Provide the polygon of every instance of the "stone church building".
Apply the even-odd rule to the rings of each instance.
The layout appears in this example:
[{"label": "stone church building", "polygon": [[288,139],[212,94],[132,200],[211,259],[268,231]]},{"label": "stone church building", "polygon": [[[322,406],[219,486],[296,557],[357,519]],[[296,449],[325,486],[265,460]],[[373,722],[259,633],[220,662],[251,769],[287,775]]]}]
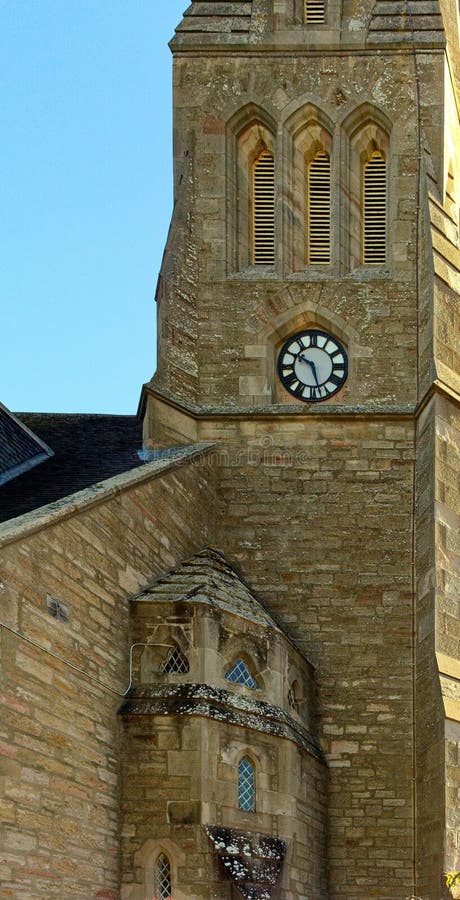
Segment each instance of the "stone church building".
[{"label": "stone church building", "polygon": [[0,580],[2,673],[0,736],[0,898],[62,900],[440,900],[446,896],[442,872],[460,869],[460,60],[458,8],[454,0],[196,0],[189,5],[171,43],[174,60],[174,211],[158,285],[158,370],[142,390],[138,417],[14,414],[0,407]]}]

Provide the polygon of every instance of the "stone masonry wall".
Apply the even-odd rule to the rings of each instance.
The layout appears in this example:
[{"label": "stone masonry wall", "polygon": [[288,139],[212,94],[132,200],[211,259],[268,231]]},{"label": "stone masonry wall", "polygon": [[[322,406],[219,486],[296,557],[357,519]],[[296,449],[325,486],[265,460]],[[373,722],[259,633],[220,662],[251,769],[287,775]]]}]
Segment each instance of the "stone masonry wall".
[{"label": "stone masonry wall", "polygon": [[[234,896],[229,879],[207,839],[203,840],[203,825],[215,825],[251,833],[258,832],[281,838],[287,844],[287,854],[279,884],[273,896],[289,900],[322,898],[325,894],[325,767],[318,759],[300,750],[294,743],[227,723],[211,721],[204,717],[131,715],[124,717],[123,770],[123,831],[124,883],[121,900],[145,900],[145,877],[161,849],[166,849],[174,872],[174,900],[226,899]],[[256,812],[238,810],[238,759],[246,750],[257,763]]]},{"label": "stone masonry wall", "polygon": [[[280,343],[298,327],[315,325],[333,330],[345,343],[350,355],[350,376],[339,397],[326,402],[353,407],[411,403],[416,390],[416,253],[418,139],[417,98],[412,55],[383,56],[288,55],[259,54],[251,63],[243,55],[208,59],[190,53],[175,60],[175,161],[178,185],[187,155],[193,157],[193,201],[176,210],[175,228],[189,223],[190,238],[182,245],[181,276],[163,288],[161,302],[160,359],[176,359],[179,353],[175,320],[181,317],[182,295],[192,297],[198,323],[196,356],[198,389],[187,393],[187,378],[162,365],[154,383],[182,399],[216,407],[251,408],[255,405],[290,404],[294,401],[277,385],[275,359]],[[238,227],[237,206],[250,201],[238,195],[235,177],[235,141],[232,124],[249,107],[275,128],[277,187],[277,258],[274,269],[261,272],[259,267],[238,268],[232,260],[232,243]],[[299,239],[291,234],[293,217],[298,221],[293,193],[293,135],[311,113],[308,104],[317,106],[327,116],[332,131],[333,261],[330,267],[291,269],[292,245]],[[347,255],[349,221],[348,136],[373,116],[386,121],[389,132],[389,259],[383,270],[352,265]],[[423,63],[423,85],[442,80],[442,61],[427,56]],[[430,115],[440,118],[439,103],[430,94]],[[187,353],[184,347],[181,365],[187,369]],[[193,265],[193,282],[186,268]]]},{"label": "stone masonry wall", "polygon": [[433,466],[435,447],[434,399],[422,412],[417,422],[416,509],[416,553],[417,563],[415,571],[417,584],[414,627],[416,634],[416,717],[414,739],[416,743],[417,780],[415,797],[417,816],[417,894],[423,897],[439,897],[441,890],[440,874],[443,870],[445,808],[444,797],[444,716],[435,651],[435,559],[434,502],[435,480]]},{"label": "stone masonry wall", "polygon": [[[1,578],[2,632],[2,714],[0,732],[0,782],[3,822],[1,838],[0,897],[21,900],[48,898],[115,900],[118,896],[119,868],[119,725],[116,713],[128,683],[128,597],[162,572],[208,542],[215,504],[209,470],[203,459],[181,466],[173,465],[157,479],[154,474],[155,463],[143,469],[138,484],[132,474],[115,479],[119,490],[97,495],[88,490],[87,502],[71,509],[71,516],[36,513],[38,531],[33,530],[33,515],[25,517],[22,535],[17,519],[1,528]],[[69,622],[57,621],[47,613],[47,594],[68,606]]]},{"label": "stone masonry wall", "polygon": [[413,465],[413,426],[411,421],[332,418],[320,419],[200,423],[208,439],[220,440],[220,547],[316,667],[319,698],[319,731],[330,769],[329,812],[330,899],[362,900],[373,895],[384,898],[407,896],[411,891],[413,827],[412,804],[412,646],[411,521]]},{"label": "stone masonry wall", "polygon": [[460,451],[460,415],[458,407],[447,398],[436,398],[436,458],[435,507],[436,533],[436,647],[446,721],[445,746],[444,750],[445,776],[446,840],[444,865],[447,870],[460,869],[460,780],[458,764],[460,759],[460,552],[460,488],[458,474]]}]

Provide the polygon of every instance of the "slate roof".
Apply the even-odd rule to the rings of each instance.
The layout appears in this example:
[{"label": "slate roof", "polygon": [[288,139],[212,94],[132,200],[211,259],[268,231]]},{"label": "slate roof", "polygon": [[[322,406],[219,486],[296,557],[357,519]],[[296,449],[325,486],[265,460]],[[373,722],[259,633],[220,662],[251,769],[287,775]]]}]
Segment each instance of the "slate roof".
[{"label": "slate roof", "polygon": [[272,618],[239,577],[219,551],[211,548],[207,548],[186,561],[135,597],[134,601],[163,602],[167,601],[196,602],[206,603],[274,629],[280,630]]},{"label": "slate roof", "polygon": [[205,38],[216,39],[229,43],[238,42],[242,39],[247,39],[251,28],[252,0],[239,0],[239,2],[223,2],[223,0],[207,0],[207,2],[199,2],[195,1],[185,10],[183,18],[176,30],[176,37],[172,41],[182,43],[181,39],[186,38],[188,43]]},{"label": "slate roof", "polygon": [[142,446],[142,430],[139,418],[132,416],[23,413],[17,413],[16,417],[52,449],[53,455],[36,468],[7,483],[0,486],[0,522],[19,516],[111,477],[144,464],[139,456]]},{"label": "slate roof", "polygon": [[368,44],[380,44],[406,43],[426,46],[444,44],[445,38],[440,6],[438,0],[376,0],[372,12],[368,35]]},{"label": "slate roof", "polygon": [[51,449],[10,412],[7,408],[0,404],[0,486],[34,467],[50,457],[54,453]]}]

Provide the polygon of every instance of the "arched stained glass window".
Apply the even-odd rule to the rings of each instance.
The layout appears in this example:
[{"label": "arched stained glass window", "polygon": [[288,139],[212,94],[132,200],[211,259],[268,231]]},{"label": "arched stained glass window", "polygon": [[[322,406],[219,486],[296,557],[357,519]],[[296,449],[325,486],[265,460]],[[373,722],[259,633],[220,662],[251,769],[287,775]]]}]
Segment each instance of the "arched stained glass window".
[{"label": "arched stained glass window", "polygon": [[247,757],[243,757],[239,763],[238,772],[238,806],[241,810],[249,812],[255,811],[255,801],[256,797],[255,784],[255,769],[252,763]]},{"label": "arched stained glass window", "polygon": [[245,661],[241,658],[237,658],[225,675],[226,680],[237,684],[241,684],[253,689],[256,689],[258,686],[257,682],[252,675]]},{"label": "arched stained glass window", "polygon": [[187,658],[181,651],[179,647],[176,645],[170,649],[160,668],[160,671],[165,674],[184,674],[189,672],[189,663]]},{"label": "arched stained glass window", "polygon": [[169,858],[165,853],[161,853],[157,860],[155,868],[155,900],[171,900],[172,889],[171,882],[171,868]]}]

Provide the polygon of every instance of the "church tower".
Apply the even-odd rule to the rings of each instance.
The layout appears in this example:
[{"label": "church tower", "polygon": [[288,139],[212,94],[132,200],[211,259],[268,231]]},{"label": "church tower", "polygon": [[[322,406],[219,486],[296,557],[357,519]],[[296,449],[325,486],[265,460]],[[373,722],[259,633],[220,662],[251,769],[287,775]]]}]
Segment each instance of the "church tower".
[{"label": "church tower", "polygon": [[[460,66],[458,11],[454,0],[252,0],[195,2],[187,8],[171,44],[174,57],[174,213],[158,287],[158,370],[143,392],[144,436],[151,448],[213,441],[218,500],[216,545],[315,671],[316,707],[314,729],[327,771],[324,807],[328,841],[317,849],[328,876],[294,881],[301,865],[293,834],[284,865],[291,867],[277,894],[248,893],[244,896],[347,899],[419,897],[440,900],[443,870],[460,869],[460,597],[459,492],[460,438],[459,398],[460,258],[458,239],[460,140],[458,115]],[[280,817],[275,838],[284,841]],[[305,805],[320,802],[307,792]]]}]

